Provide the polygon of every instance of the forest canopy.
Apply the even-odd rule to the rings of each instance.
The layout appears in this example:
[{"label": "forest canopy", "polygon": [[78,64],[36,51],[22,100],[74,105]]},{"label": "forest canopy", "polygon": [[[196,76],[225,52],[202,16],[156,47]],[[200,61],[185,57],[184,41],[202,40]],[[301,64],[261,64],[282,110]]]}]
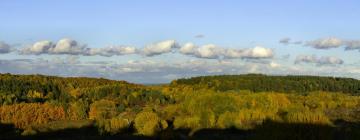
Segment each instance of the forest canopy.
[{"label": "forest canopy", "polygon": [[[206,76],[175,80],[167,85],[154,85],[148,86],[119,81],[95,78],[74,77],[68,78],[38,75],[22,75],[0,74],[0,124],[5,125],[13,125],[15,129],[12,134],[6,133],[0,134],[1,137],[17,138],[31,136],[35,137],[47,133],[60,133],[59,131],[69,129],[73,130],[88,127],[96,129],[96,133],[84,134],[92,137],[121,136],[125,135],[151,137],[163,139],[172,139],[180,137],[194,138],[213,139],[236,139],[240,138],[249,139],[281,139],[290,137],[296,139],[331,139],[335,137],[346,135],[345,139],[356,139],[360,137],[360,129],[357,125],[360,121],[360,111],[359,80],[346,78],[303,76],[290,76],[240,75]],[[230,129],[253,134],[240,133],[230,134],[206,133],[206,135],[199,135],[206,130],[226,131]],[[81,135],[74,131],[74,135]]]},{"label": "forest canopy", "polygon": [[171,82],[171,86],[177,87],[178,86],[190,86],[194,88],[209,88],[220,91],[237,90],[249,90],[253,92],[263,92],[268,91],[290,93],[306,93],[314,91],[320,91],[339,92],[346,93],[354,95],[360,95],[360,81],[355,79],[350,78],[330,77],[308,76],[270,76],[259,74],[248,74],[246,75],[229,75],[207,76],[196,77],[185,79],[181,79],[175,80]]}]

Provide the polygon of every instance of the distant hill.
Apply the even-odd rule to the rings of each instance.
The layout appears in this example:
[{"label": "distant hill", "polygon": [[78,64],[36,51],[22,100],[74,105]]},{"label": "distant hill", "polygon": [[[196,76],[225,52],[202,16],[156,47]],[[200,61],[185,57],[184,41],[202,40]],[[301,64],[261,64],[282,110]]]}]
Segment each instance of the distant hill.
[{"label": "distant hill", "polygon": [[305,93],[313,91],[322,91],[339,92],[348,93],[354,95],[360,95],[360,81],[355,79],[349,78],[330,77],[308,76],[271,76],[259,74],[248,74],[246,75],[229,75],[207,76],[203,76],[184,79],[180,79],[172,81],[170,85],[171,87],[180,86],[191,86],[195,89],[200,88],[209,88],[220,91],[237,90],[249,90],[255,92],[271,91],[278,92],[284,92],[288,93],[292,92],[301,93]]},{"label": "distant hill", "polygon": [[[68,96],[86,96],[90,98],[100,98],[111,95],[116,96],[122,94],[126,94],[135,91],[143,91],[146,87],[142,85],[135,84],[129,83],[125,81],[118,81],[99,78],[73,77],[66,78],[53,76],[35,75],[20,75],[4,74],[0,74],[0,100],[9,100],[8,102],[20,102],[24,101],[29,102],[35,102],[33,101],[29,101],[29,96],[33,96],[37,99],[44,99],[65,100],[69,98]],[[18,101],[10,101],[15,99]]]},{"label": "distant hill", "polygon": [[134,85],[136,84],[131,84],[125,81],[119,81],[111,80],[100,78],[75,77],[66,77],[68,78],[52,76],[38,75],[22,75],[4,74],[0,74],[0,91],[4,91],[17,92],[19,91],[32,89],[33,90],[48,92],[56,91],[59,87],[72,88],[80,88],[93,87],[105,85],[120,84],[125,84]]}]

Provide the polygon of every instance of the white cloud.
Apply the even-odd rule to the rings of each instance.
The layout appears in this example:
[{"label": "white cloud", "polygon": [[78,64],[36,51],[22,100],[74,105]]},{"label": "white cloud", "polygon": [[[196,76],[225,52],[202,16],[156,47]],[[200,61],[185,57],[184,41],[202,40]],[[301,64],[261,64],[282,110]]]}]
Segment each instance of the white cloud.
[{"label": "white cloud", "polygon": [[343,45],[343,40],[342,40],[338,38],[332,37],[328,37],[330,38],[325,38],[319,39],[312,41],[307,42],[306,45],[306,46],[310,46],[315,48],[318,49],[326,49],[337,48]]},{"label": "white cloud", "polygon": [[269,58],[273,57],[274,54],[272,50],[268,48],[266,48],[259,46],[254,47],[256,48],[246,49],[244,52],[244,56],[242,57],[247,58]]},{"label": "white cloud", "polygon": [[[333,37],[329,37],[327,38],[323,38],[311,41],[306,42],[305,46],[309,46],[314,48],[317,49],[327,49],[343,47],[346,49],[344,50],[359,50],[360,52],[360,40],[338,39],[340,38]],[[286,45],[290,43],[290,38],[283,38],[285,39],[281,39],[279,42]],[[296,45],[302,44],[302,41],[291,42]]]},{"label": "white cloud", "polygon": [[50,41],[43,40],[45,41],[40,41],[35,43],[31,46],[26,48],[22,48],[24,49],[20,50],[20,54],[33,54],[37,55],[44,54],[48,53],[50,48],[52,48],[54,46],[52,42]]},{"label": "white cloud", "polygon": [[219,59],[223,52],[223,48],[221,48],[213,44],[209,44],[198,47],[196,46],[192,43],[185,43],[179,50],[179,52],[186,55],[194,56],[200,58],[213,59]]},{"label": "white cloud", "polygon": [[80,45],[77,41],[70,39],[65,38],[60,40],[55,44],[50,41],[40,41],[35,43],[31,46],[20,50],[20,54],[30,54],[39,55],[43,54],[56,55],[66,54],[71,55],[77,55],[92,56],[96,55],[108,57],[125,55],[134,54],[141,55],[149,57],[159,55],[166,53],[175,52],[199,58],[210,59],[234,59],[238,58],[243,59],[261,59],[272,58],[274,54],[272,49],[265,48],[260,46],[257,46],[253,48],[239,49],[226,48],[222,48],[212,44],[203,45],[199,47],[192,43],[187,43],[180,47],[175,40],[167,40],[147,45],[143,49],[138,49],[134,47],[126,46],[113,46],[102,48],[90,48],[85,45]]},{"label": "white cloud", "polygon": [[6,42],[0,42],[0,54],[10,53],[11,51],[11,46],[10,45],[5,43]]},{"label": "white cloud", "polygon": [[180,48],[180,53],[193,56],[200,58],[215,59],[233,59],[237,58],[250,59],[255,59],[272,58],[274,54],[272,49],[265,48],[260,46],[257,46],[253,48],[240,49],[226,48],[222,48],[217,46],[213,44],[204,45],[200,47],[195,46],[193,43],[187,43]]},{"label": "white cloud", "polygon": [[187,43],[185,44],[179,49],[180,53],[188,55],[190,54],[194,54],[197,48],[197,46],[196,46],[192,43]]},{"label": "white cloud", "polygon": [[20,54],[27,54],[27,55],[31,54],[38,55],[45,54],[54,55],[59,54],[78,55],[92,56],[95,55],[104,56],[108,57],[113,56],[124,55],[137,53],[137,49],[135,47],[123,46],[113,46],[102,48],[90,48],[85,45],[81,45],[76,41],[71,39],[65,38],[60,40],[55,44],[54,44],[50,41],[41,41],[35,42],[32,46],[24,48],[20,50]]},{"label": "white cloud", "polygon": [[224,54],[225,58],[242,58],[244,54],[242,53],[245,51],[236,49],[229,48],[229,49],[224,50]]},{"label": "white cloud", "polygon": [[318,65],[339,65],[344,63],[345,62],[341,59],[333,56],[326,56],[318,57],[315,55],[299,55],[296,57],[295,64],[304,63],[312,63]]},{"label": "white cloud", "polygon": [[88,49],[87,47],[86,49],[86,45],[79,45],[77,42],[77,41],[70,39],[67,38],[59,40],[56,44],[54,44],[50,41],[47,40],[35,42],[32,46],[20,50],[20,54],[32,54],[36,55],[47,54],[62,54],[79,55],[83,55],[87,53]]},{"label": "white cloud", "polygon": [[225,58],[238,58],[251,59],[255,59],[272,58],[274,55],[273,50],[268,48],[266,48],[259,46],[257,46],[253,48],[241,49],[240,50],[234,49],[226,49],[224,55]]},{"label": "white cloud", "polygon": [[84,54],[87,50],[86,45],[81,45],[77,43],[77,41],[71,39],[65,38],[60,40],[59,40],[55,46],[48,49],[49,53],[58,54],[66,54],[77,55]]},{"label": "white cloud", "polygon": [[204,45],[196,49],[196,52],[193,54],[197,57],[202,58],[211,58],[209,59],[215,58],[219,58],[222,53],[222,49],[213,44],[207,44],[209,45]]},{"label": "white cloud", "polygon": [[111,47],[101,48],[93,48],[89,49],[89,51],[88,55],[98,55],[107,57],[116,56],[124,55],[133,54],[137,53],[138,50],[134,47],[124,46],[109,46]]},{"label": "white cloud", "polygon": [[175,40],[166,40],[164,41],[159,42],[152,44],[151,44],[143,48],[143,54],[146,56],[153,56],[162,54],[171,52],[173,49],[178,47],[177,42],[176,44]]}]

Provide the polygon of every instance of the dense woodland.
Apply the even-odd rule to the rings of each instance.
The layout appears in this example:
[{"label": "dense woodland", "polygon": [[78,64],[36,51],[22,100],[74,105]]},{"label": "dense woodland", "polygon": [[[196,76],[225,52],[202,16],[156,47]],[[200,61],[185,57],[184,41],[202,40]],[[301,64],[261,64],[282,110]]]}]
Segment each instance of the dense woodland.
[{"label": "dense woodland", "polygon": [[174,80],[170,85],[155,85],[147,86],[129,83],[124,81],[117,81],[93,78],[66,78],[37,75],[22,75],[0,74],[0,139],[37,139],[41,138],[88,139],[110,138],[137,139],[271,139],[339,139],[343,140],[360,139],[360,81],[355,79],[327,77],[301,76],[270,76],[255,74],[241,75],[208,76]]},{"label": "dense woodland", "polygon": [[211,89],[218,91],[239,90],[249,90],[255,92],[277,92],[290,93],[305,94],[313,91],[317,91],[340,92],[345,93],[353,95],[360,95],[360,81],[355,79],[349,78],[328,77],[308,76],[269,76],[258,74],[249,74],[247,75],[231,75],[209,76],[196,77],[187,79],[180,79],[174,81],[170,84],[174,86],[185,85],[183,86],[189,85],[196,89],[200,89],[205,87]]}]

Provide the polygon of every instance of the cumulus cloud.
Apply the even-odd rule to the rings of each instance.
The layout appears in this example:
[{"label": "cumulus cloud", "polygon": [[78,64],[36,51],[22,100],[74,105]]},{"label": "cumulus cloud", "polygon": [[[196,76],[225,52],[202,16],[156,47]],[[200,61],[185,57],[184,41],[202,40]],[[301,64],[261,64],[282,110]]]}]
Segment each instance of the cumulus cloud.
[{"label": "cumulus cloud", "polygon": [[222,53],[222,48],[220,48],[213,44],[206,44],[208,45],[204,45],[198,48],[197,49],[194,54],[196,57],[203,58],[219,58]]},{"label": "cumulus cloud", "polygon": [[167,40],[147,45],[144,48],[138,49],[136,47],[126,46],[112,46],[101,48],[90,48],[85,45],[80,45],[77,41],[70,39],[60,39],[55,45],[53,42],[45,40],[34,43],[32,46],[24,48],[20,50],[20,54],[35,55],[47,54],[52,55],[59,55],[63,54],[72,55],[77,55],[92,56],[96,55],[108,57],[115,56],[134,54],[150,57],[163,54],[172,52],[175,53],[179,53],[199,58],[210,59],[261,59],[272,58],[274,54],[272,49],[265,48],[260,46],[257,46],[253,48],[239,49],[227,48],[223,48],[213,44],[209,44],[198,46],[192,43],[187,43],[181,46],[174,40]]},{"label": "cumulus cloud", "polygon": [[189,55],[200,58],[215,59],[219,58],[222,54],[223,52],[223,48],[221,48],[213,44],[209,44],[203,45],[199,47],[195,45],[192,43],[185,43],[179,50],[179,52],[186,55]]},{"label": "cumulus cloud", "polygon": [[328,37],[330,38],[324,38],[311,41],[308,41],[306,44],[306,46],[310,46],[315,48],[318,49],[326,49],[337,48],[343,45],[344,42],[341,39],[333,37]]},{"label": "cumulus cloud", "polygon": [[324,38],[311,41],[306,42],[305,46],[309,46],[318,49],[328,49],[335,48],[344,47],[345,50],[360,50],[360,40],[342,39],[334,37],[327,37],[329,38]]},{"label": "cumulus cloud", "polygon": [[227,58],[236,58],[253,59],[271,58],[272,58],[274,54],[272,49],[266,48],[259,46],[257,46],[253,48],[239,49],[226,49],[224,52],[224,57]]},{"label": "cumulus cloud", "polygon": [[111,47],[101,48],[93,48],[89,49],[88,54],[89,55],[96,55],[108,57],[115,56],[126,55],[130,54],[134,54],[138,52],[138,51],[135,47],[125,46],[109,46]]},{"label": "cumulus cloud", "polygon": [[247,58],[257,58],[255,59],[262,58],[269,58],[273,57],[274,54],[272,49],[266,48],[260,46],[256,46],[256,47],[244,50],[244,56],[242,57]]},{"label": "cumulus cloud", "polygon": [[188,55],[194,54],[196,52],[197,46],[194,45],[196,44],[191,43],[187,43],[185,44],[179,49],[180,53]]},{"label": "cumulus cloud", "polygon": [[55,44],[50,41],[46,40],[42,41],[39,41],[33,44],[32,46],[24,48],[21,51],[20,49],[20,54],[32,54],[36,55],[47,54],[61,54],[80,55],[85,55],[88,50],[89,49],[85,46],[87,45],[79,45],[77,42],[77,41],[70,39],[67,38],[59,40],[56,44]]},{"label": "cumulus cloud", "polygon": [[163,41],[155,43],[148,45],[145,47],[144,47],[142,51],[145,56],[153,56],[162,54],[171,52],[174,48],[178,48],[178,46],[175,40],[166,40],[164,41]]},{"label": "cumulus cloud", "polygon": [[233,59],[237,58],[246,59],[257,59],[268,58],[272,58],[274,54],[272,49],[265,48],[260,46],[257,46],[253,48],[240,49],[226,48],[222,48],[217,46],[213,44],[209,44],[198,47],[192,43],[187,43],[181,47],[179,51],[183,54],[188,55],[194,56],[199,58],[216,59]]},{"label": "cumulus cloud", "polygon": [[48,49],[49,53],[58,54],[66,54],[77,55],[84,54],[84,52],[86,52],[88,48],[87,49],[86,45],[79,45],[77,41],[70,39],[67,38],[59,40],[55,46],[51,47]]},{"label": "cumulus cloud", "polygon": [[315,55],[299,55],[296,57],[295,64],[304,63],[312,63],[318,65],[339,65],[344,63],[345,62],[341,59],[333,56],[326,56],[318,57]]},{"label": "cumulus cloud", "polygon": [[0,54],[10,53],[11,51],[11,46],[10,45],[5,43],[6,42],[0,42]]},{"label": "cumulus cloud", "polygon": [[135,47],[123,46],[113,46],[101,48],[90,48],[85,45],[80,44],[76,41],[71,39],[66,38],[60,40],[55,44],[52,42],[47,40],[35,42],[32,46],[24,48],[19,51],[20,54],[32,55],[51,54],[49,55],[59,54],[78,55],[91,56],[96,55],[108,57],[113,56],[122,55],[133,54],[137,52],[137,50]]},{"label": "cumulus cloud", "polygon": [[52,46],[53,48],[53,43],[51,41],[47,41],[46,40],[42,41],[39,41],[35,43],[31,46],[26,48],[22,48],[24,49],[20,50],[20,54],[31,54],[38,55],[48,53],[48,51]]}]

